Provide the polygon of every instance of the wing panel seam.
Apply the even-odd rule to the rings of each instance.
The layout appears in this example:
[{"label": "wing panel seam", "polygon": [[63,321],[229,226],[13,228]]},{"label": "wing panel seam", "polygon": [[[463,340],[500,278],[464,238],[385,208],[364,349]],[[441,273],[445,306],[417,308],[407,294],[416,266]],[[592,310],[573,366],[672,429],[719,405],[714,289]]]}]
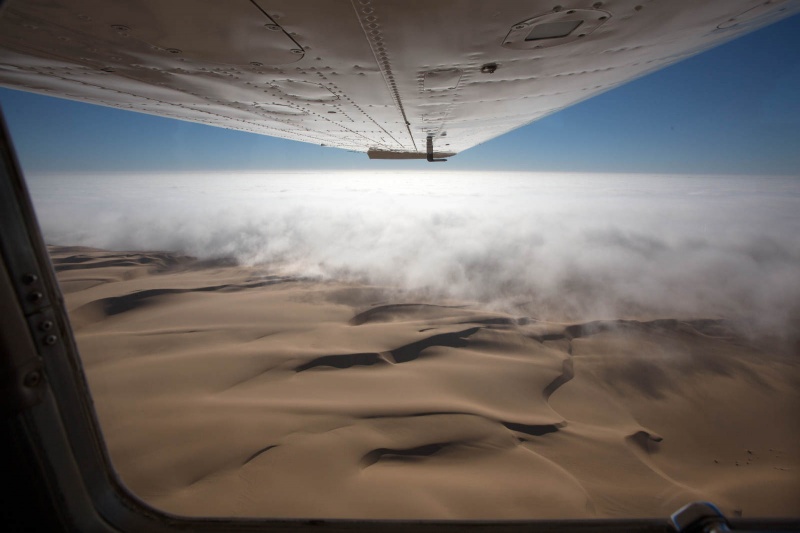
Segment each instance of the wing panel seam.
[{"label": "wing panel seam", "polygon": [[[397,86],[394,74],[391,68],[387,53],[384,48],[384,42],[377,21],[377,17],[371,14],[374,10],[371,0],[360,0],[361,8],[356,4],[356,0],[351,0],[356,15],[369,44],[377,64],[382,74],[388,90],[402,116],[405,125],[415,151],[419,151],[410,128],[410,123],[407,117]],[[366,20],[365,15],[370,17],[375,20],[370,21]]]}]

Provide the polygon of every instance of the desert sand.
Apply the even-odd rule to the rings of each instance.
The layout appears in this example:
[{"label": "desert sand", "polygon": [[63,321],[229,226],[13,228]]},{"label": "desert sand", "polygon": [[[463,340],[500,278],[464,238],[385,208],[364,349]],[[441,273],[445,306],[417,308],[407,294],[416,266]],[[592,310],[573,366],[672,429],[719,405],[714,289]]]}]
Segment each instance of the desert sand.
[{"label": "desert sand", "polygon": [[548,321],[484,310],[469,302],[427,302],[384,287],[279,276],[263,268],[199,261],[169,253],[114,252],[72,247],[50,247],[111,460],[125,486],[150,505],[172,513],[200,516],[481,519],[664,517],[691,500],[711,500],[732,516],[800,516],[800,359],[793,349],[782,350],[741,335],[724,319],[699,317],[648,317],[578,322]]}]

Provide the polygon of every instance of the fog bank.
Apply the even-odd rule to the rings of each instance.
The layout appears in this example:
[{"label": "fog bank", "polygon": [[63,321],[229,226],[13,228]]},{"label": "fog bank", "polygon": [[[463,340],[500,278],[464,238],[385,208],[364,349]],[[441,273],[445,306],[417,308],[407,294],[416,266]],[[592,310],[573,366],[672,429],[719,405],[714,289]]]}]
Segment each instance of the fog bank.
[{"label": "fog bank", "polygon": [[429,297],[476,301],[487,306],[544,319],[592,319],[642,315],[720,317],[746,321],[760,331],[795,339],[800,317],[800,178],[504,173],[335,173],[320,174],[49,175],[30,178],[29,186],[46,240],[51,244],[88,246],[117,250],[168,250],[204,258],[233,257],[240,262],[304,276],[363,281],[420,292]]}]

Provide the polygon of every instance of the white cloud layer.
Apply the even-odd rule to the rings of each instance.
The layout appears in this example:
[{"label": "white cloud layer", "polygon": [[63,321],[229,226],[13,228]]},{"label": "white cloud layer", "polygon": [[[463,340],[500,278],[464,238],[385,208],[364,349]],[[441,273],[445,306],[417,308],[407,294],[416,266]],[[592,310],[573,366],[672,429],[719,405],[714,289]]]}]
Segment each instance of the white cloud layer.
[{"label": "white cloud layer", "polygon": [[354,279],[419,291],[431,296],[475,300],[492,307],[544,318],[594,319],[646,314],[738,318],[759,329],[796,341],[800,310],[800,178],[577,175],[518,173],[335,173],[321,174],[216,174],[37,176],[28,183],[46,239],[51,244],[80,245],[119,250],[170,250],[205,258],[232,256],[244,264],[263,264],[299,275]]}]

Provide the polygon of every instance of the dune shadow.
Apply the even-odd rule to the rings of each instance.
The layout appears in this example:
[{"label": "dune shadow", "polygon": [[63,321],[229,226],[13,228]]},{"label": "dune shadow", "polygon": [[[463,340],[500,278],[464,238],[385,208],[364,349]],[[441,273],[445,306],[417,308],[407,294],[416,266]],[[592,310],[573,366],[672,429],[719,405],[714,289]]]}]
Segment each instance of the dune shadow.
[{"label": "dune shadow", "polygon": [[486,326],[515,326],[519,324],[518,319],[507,317],[476,317],[476,318],[460,322],[457,324],[480,324]]},{"label": "dune shadow", "polygon": [[658,452],[663,438],[644,430],[641,430],[625,437],[626,442],[649,455]]},{"label": "dune shadow", "polygon": [[370,366],[382,363],[386,364],[387,362],[381,358],[380,354],[376,353],[356,353],[350,354],[328,355],[316,358],[295,368],[295,372],[300,372],[317,367],[330,367],[342,369],[349,368],[355,366]]},{"label": "dune shadow", "polygon": [[467,346],[468,342],[466,338],[481,330],[480,326],[457,332],[438,334],[406,345],[390,351],[390,353],[396,363],[405,363],[419,358],[422,351],[433,346],[442,346],[456,348],[461,348]]},{"label": "dune shadow", "polygon": [[396,320],[399,318],[426,318],[432,311],[434,315],[439,310],[461,309],[461,306],[446,306],[427,304],[414,303],[412,304],[393,304],[377,306],[362,312],[354,316],[350,321],[351,325],[357,326],[369,323],[380,322],[388,322]]},{"label": "dune shadow", "polygon": [[361,467],[365,468],[373,465],[380,461],[388,461],[407,462],[418,461],[436,454],[442,450],[455,444],[450,441],[445,443],[433,443],[406,449],[399,449],[381,448],[370,451],[361,458]]},{"label": "dune shadow", "polygon": [[252,454],[244,461],[243,460],[242,466],[246,465],[264,453],[272,449],[277,447],[279,445],[269,445],[265,447],[258,450]]},{"label": "dune shadow", "polygon": [[121,296],[111,297],[99,300],[102,304],[106,316],[111,316],[133,310],[140,307],[146,303],[149,299],[170,294],[180,294],[198,292],[233,292],[262,287],[290,281],[294,278],[283,278],[275,276],[260,282],[250,283],[240,285],[234,284],[229,284],[182,289],[174,288],[151,289],[135,292]]},{"label": "dune shadow", "polygon": [[319,367],[329,367],[341,369],[350,368],[354,366],[372,366],[387,363],[403,364],[418,359],[425,349],[436,346],[441,346],[457,348],[466,346],[468,342],[466,338],[480,330],[480,326],[458,332],[439,334],[408,344],[385,353],[360,353],[327,355],[315,358],[296,367],[295,371],[300,372]]},{"label": "dune shadow", "polygon": [[548,400],[553,393],[560,387],[575,377],[573,360],[570,358],[564,360],[562,364],[562,373],[544,388],[542,393],[545,400]]},{"label": "dune shadow", "polygon": [[501,421],[502,425],[512,431],[526,434],[532,436],[541,436],[559,431],[563,424],[545,424],[533,425]]},{"label": "dune shadow", "polygon": [[[158,270],[166,270],[176,266],[193,262],[194,258],[161,252],[150,252],[146,253],[124,253],[120,254],[104,253],[100,256],[79,254],[62,257],[50,257],[55,271],[59,272],[82,269],[89,269],[113,267],[154,267]],[[58,253],[58,250],[52,250],[53,253]]]}]

